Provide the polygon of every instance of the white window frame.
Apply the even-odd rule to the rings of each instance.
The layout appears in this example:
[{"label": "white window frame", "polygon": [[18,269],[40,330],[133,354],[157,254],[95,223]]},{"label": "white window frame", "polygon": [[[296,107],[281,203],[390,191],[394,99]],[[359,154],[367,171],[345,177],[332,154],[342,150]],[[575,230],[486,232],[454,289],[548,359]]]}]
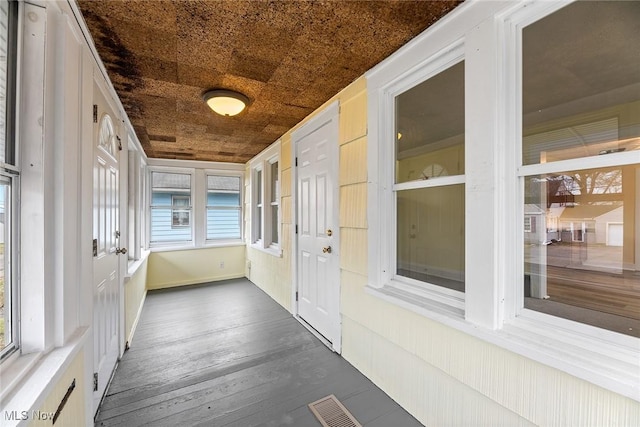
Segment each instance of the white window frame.
[{"label": "white window frame", "polygon": [[[524,187],[521,176],[548,172],[545,165],[521,166],[521,104],[520,29],[572,2],[535,0],[515,2],[466,2],[366,74],[368,94],[368,190],[369,256],[367,293],[483,340],[633,399],[639,400],[640,339],[530,310],[524,309],[523,263],[524,220]],[[392,156],[385,152],[385,142],[393,141],[393,110],[389,110],[399,82],[408,82],[459,47],[463,45],[465,66],[465,212],[465,263],[466,291],[462,302],[394,283],[392,271],[395,244],[384,230],[395,223],[394,209],[389,209],[392,191]],[[640,163],[640,151],[610,154],[594,160],[590,158],[569,162],[564,170],[584,169],[592,166],[614,166]],[[479,212],[483,218],[481,228],[477,220]]]},{"label": "white window frame", "polygon": [[[271,185],[274,178],[280,183],[281,181],[281,165],[280,161],[281,155],[281,143],[279,140],[252,159],[250,163],[251,205],[251,218],[250,247],[257,249],[278,257],[282,257],[282,251],[280,243],[281,237],[281,226],[282,218],[280,198],[279,193],[276,197],[276,201],[272,204],[272,194]],[[278,235],[278,242],[272,241],[272,206],[277,202],[278,210],[278,214],[277,223],[279,227],[277,231]],[[278,162],[278,177],[272,177],[271,167],[275,162]],[[261,196],[261,201],[258,200],[257,173],[261,172],[261,180],[260,184]]]},{"label": "white window frame", "polygon": [[[379,216],[380,224],[387,224],[376,231],[377,244],[369,246],[370,258],[377,261],[369,263],[369,276],[379,279],[372,287],[383,292],[403,297],[408,303],[418,305],[428,304],[430,309],[460,319],[464,318],[465,294],[458,291],[397,275],[397,226],[397,191],[465,184],[465,174],[399,183],[395,184],[395,146],[389,141],[395,141],[396,130],[395,121],[395,101],[397,96],[459,63],[464,61],[464,40],[458,40],[428,58],[417,68],[392,80],[381,87],[378,114],[379,121],[380,141],[386,141],[379,144],[378,161],[374,167],[379,173],[380,189],[374,215]],[[371,218],[372,210],[370,205],[369,214]],[[373,169],[370,163],[369,170]]]},{"label": "white window frame", "polygon": [[[207,245],[217,246],[221,244],[243,242],[243,220],[244,216],[243,212],[244,200],[243,192],[244,188],[244,173],[240,172],[236,173],[231,173],[226,171],[222,172],[218,170],[206,169],[204,175],[205,175],[204,182],[204,235]],[[239,205],[238,205],[240,220],[240,237],[237,239],[207,239],[207,214],[209,209],[208,202],[208,176],[221,176],[236,177],[240,179],[239,196]]]},{"label": "white window frame", "polygon": [[[245,246],[243,221],[245,214],[243,202],[244,177],[246,164],[228,163],[150,158],[144,167],[148,172],[143,176],[147,181],[144,188],[146,198],[144,219],[146,228],[146,243],[151,252],[157,252],[183,250],[198,248],[239,246]],[[191,175],[191,209],[192,239],[188,241],[162,242],[151,242],[151,202],[152,192],[151,171],[171,173],[186,173]],[[239,177],[241,185],[241,237],[237,239],[207,239],[206,221],[207,203],[207,178],[210,175]]]},{"label": "white window frame", "polygon": [[[5,103],[4,110],[5,130],[5,137],[3,159],[10,151],[13,156],[0,164],[0,175],[9,187],[8,197],[4,201],[4,275],[4,290],[5,300],[9,299],[9,304],[4,306],[4,324],[5,348],[0,348],[0,363],[10,358],[12,354],[18,354],[20,347],[20,328],[19,317],[20,305],[19,268],[19,248],[18,243],[20,236],[19,220],[21,212],[20,199],[20,168],[18,146],[18,125],[16,118],[18,111],[18,91],[20,60],[18,45],[20,6],[16,4],[7,4],[8,10],[8,18],[16,20],[8,22],[7,32],[8,36],[6,58]],[[11,338],[11,342],[8,346],[6,342],[7,330]],[[6,227],[7,221],[10,227]],[[15,16],[10,15],[15,12]],[[7,149],[10,144],[11,148]]]}]

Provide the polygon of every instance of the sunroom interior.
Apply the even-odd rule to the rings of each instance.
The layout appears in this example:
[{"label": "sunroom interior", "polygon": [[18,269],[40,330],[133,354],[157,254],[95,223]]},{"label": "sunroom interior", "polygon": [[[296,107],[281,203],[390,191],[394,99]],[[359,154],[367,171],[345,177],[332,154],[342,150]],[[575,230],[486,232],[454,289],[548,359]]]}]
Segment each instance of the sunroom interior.
[{"label": "sunroom interior", "polygon": [[[2,137],[0,155],[1,282],[0,287],[0,418],[9,425],[45,425],[35,414],[56,413],[63,425],[92,426],[118,363],[134,347],[147,295],[247,279],[321,342],[424,425],[640,425],[640,45],[640,5],[635,2],[577,1],[315,2],[45,1],[2,1]],[[211,111],[202,96],[213,89],[240,92],[249,102],[237,116],[224,116]]]}]

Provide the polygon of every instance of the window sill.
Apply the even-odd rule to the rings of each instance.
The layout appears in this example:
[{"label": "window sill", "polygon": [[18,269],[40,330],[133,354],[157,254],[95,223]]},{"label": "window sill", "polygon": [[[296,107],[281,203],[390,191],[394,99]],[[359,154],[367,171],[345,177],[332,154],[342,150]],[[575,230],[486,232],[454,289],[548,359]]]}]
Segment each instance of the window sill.
[{"label": "window sill", "polygon": [[140,259],[136,260],[131,260],[128,264],[127,275],[124,279],[129,278],[135,275],[138,269],[143,265],[144,261],[146,261],[149,256],[150,252],[149,250],[142,250]]},{"label": "window sill", "polygon": [[265,248],[259,244],[252,244],[251,243],[250,248],[255,249],[273,256],[281,258],[282,256],[282,250],[279,248],[269,247]]},{"label": "window sill", "polygon": [[600,329],[587,325],[524,309],[521,316],[507,323],[499,330],[490,330],[470,323],[464,319],[464,310],[391,285],[380,288],[368,286],[364,290],[369,294],[443,324],[447,326],[532,360],[559,370],[636,401],[640,401],[640,339]]},{"label": "window sill", "polygon": [[[51,388],[55,386],[84,345],[89,328],[80,328],[73,335],[68,343],[61,347],[56,348],[46,355],[40,353],[19,356],[11,365],[10,369],[3,368],[0,378],[3,385],[0,400],[3,405],[0,409],[0,415],[13,411],[18,412],[36,410],[42,405],[44,399],[51,392]],[[19,424],[21,420],[5,420],[3,426],[14,426]],[[5,377],[12,377],[7,379],[12,383],[5,382]]]},{"label": "window sill", "polygon": [[244,241],[240,240],[224,241],[216,242],[210,241],[203,245],[199,246],[194,245],[190,242],[185,245],[177,245],[155,246],[150,247],[149,250],[151,253],[164,252],[169,252],[189,250],[195,250],[211,248],[222,247],[230,247],[243,246],[245,245]]},{"label": "window sill", "polygon": [[443,298],[439,301],[433,298],[430,292],[420,289],[416,286],[391,282],[392,283],[380,288],[370,286],[364,287],[367,293],[431,319],[449,325],[447,326],[458,327],[460,322],[465,322],[464,317],[464,310],[451,304],[445,303]]}]

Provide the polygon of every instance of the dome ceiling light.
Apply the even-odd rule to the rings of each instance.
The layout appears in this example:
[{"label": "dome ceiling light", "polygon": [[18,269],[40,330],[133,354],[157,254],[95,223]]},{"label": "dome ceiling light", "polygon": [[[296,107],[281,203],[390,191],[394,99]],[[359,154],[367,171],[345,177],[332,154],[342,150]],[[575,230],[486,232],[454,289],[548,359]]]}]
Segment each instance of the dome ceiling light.
[{"label": "dome ceiling light", "polygon": [[223,116],[234,116],[242,112],[249,103],[249,98],[242,94],[234,91],[218,89],[216,90],[209,90],[202,95],[203,99],[214,112]]}]

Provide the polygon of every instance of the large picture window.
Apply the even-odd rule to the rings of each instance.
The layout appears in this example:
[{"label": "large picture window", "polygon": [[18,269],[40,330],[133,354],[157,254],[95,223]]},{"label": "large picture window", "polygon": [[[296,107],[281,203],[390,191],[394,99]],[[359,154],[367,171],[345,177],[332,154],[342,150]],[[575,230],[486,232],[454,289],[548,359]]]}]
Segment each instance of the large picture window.
[{"label": "large picture window", "polygon": [[[640,38],[640,10],[635,2],[603,2],[577,1],[525,27],[522,32],[522,166],[519,170],[524,193],[523,202],[525,219],[524,256],[524,307],[621,333],[640,337],[640,286],[638,245],[640,229],[637,223],[639,205],[640,165],[635,162],[634,151],[640,150],[640,75],[637,58],[640,53],[637,42]],[[537,218],[539,227],[528,226],[533,218]]]},{"label": "large picture window", "polygon": [[400,280],[407,280],[463,292],[465,287],[464,273],[465,257],[464,131],[465,127],[464,104],[464,62],[458,62],[432,76],[395,97],[395,181],[393,186],[396,210],[396,262],[395,273]]}]

